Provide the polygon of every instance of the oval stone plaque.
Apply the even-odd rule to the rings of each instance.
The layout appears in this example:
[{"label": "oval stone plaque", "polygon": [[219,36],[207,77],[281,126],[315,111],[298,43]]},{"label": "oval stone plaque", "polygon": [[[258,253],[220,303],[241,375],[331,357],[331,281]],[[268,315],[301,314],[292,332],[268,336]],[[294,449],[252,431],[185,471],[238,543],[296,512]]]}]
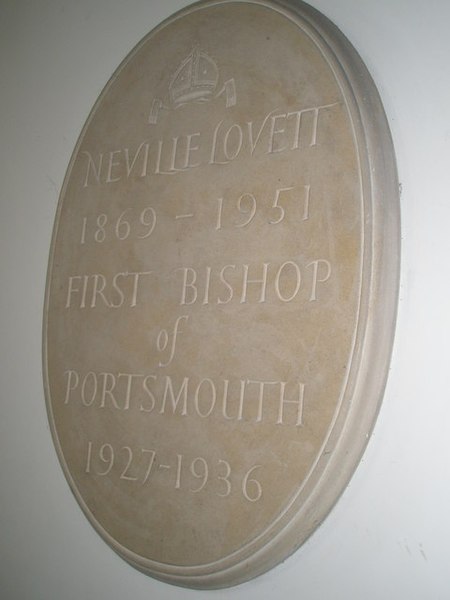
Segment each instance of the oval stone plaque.
[{"label": "oval stone plaque", "polygon": [[389,130],[376,90],[361,60],[339,31],[319,13],[301,2],[241,1],[200,2],[176,14],[148,35],[123,62],[100,96],[77,143],[62,190],[51,249],[44,325],[44,368],[48,412],[57,451],[69,484],[88,519],[113,549],[134,566],[162,580],[185,586],[210,588],[234,585],[269,569],[298,547],[322,521],[347,483],[367,442],[382,396],[393,337],[399,265],[398,187]]}]

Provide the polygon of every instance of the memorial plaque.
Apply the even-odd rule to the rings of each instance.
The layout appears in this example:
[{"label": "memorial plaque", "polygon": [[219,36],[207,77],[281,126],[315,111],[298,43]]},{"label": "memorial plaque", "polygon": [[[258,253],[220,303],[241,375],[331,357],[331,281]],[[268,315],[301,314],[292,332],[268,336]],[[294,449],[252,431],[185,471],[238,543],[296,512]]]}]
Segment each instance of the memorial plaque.
[{"label": "memorial plaque", "polygon": [[174,15],[148,35],[129,55],[106,86],[85,125],[74,152],[61,194],[50,256],[44,327],[44,374],[49,417],[59,458],[72,490],[90,522],[115,551],[134,566],[166,582],[209,589],[237,584],[271,568],[304,542],[328,513],[354,471],[371,431],[384,388],[392,343],[398,283],[399,245],[398,189],[392,144],[380,100],[365,67],[346,39],[327,19],[302,2],[225,1],[200,2]]}]

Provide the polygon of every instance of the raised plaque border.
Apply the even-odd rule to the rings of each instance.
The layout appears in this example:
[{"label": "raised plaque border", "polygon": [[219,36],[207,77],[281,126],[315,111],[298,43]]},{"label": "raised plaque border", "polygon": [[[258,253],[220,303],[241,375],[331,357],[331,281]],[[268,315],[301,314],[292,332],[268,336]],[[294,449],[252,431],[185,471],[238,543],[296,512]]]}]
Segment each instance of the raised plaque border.
[{"label": "raised plaque border", "polygon": [[[50,425],[59,458],[74,495],[94,527],[116,552],[135,567],[163,581],[182,586],[204,589],[223,588],[241,583],[261,574],[279,563],[299,547],[325,518],[345,488],[361,458],[373,428],[385,388],[393,343],[398,296],[400,264],[400,213],[399,190],[394,151],[388,124],[378,92],[366,67],[354,48],[336,26],[316,9],[300,1],[290,0],[204,0],[186,7],[164,21],[144,38],[128,56],[126,61],[154,34],[169,23],[190,13],[215,5],[244,3],[264,6],[284,15],[309,36],[326,60],[342,90],[352,121],[360,162],[365,221],[362,296],[355,349],[345,395],[350,398],[346,414],[339,413],[326,445],[332,451],[324,450],[315,467],[315,476],[305,484],[305,499],[300,510],[268,539],[263,539],[257,548],[252,543],[217,563],[192,567],[170,566],[143,559],[120,545],[95,521],[77,489],[64,460],[53,421],[47,369],[47,326],[51,268],[60,206],[56,219],[50,256],[44,312],[43,357],[44,382]],[[92,116],[114,78],[114,74],[91,111]],[[68,175],[79,146],[79,140],[74,151]],[[89,117],[80,138],[91,121]],[[60,196],[64,196],[65,184]]]}]

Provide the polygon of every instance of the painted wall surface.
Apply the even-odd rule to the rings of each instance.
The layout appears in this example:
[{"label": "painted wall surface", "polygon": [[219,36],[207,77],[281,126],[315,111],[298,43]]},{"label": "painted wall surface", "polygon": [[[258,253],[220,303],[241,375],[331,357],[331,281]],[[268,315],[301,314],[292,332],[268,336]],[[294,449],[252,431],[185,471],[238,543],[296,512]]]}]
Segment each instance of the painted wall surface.
[{"label": "painted wall surface", "polygon": [[41,370],[41,329],[46,271],[53,222],[60,189],[73,147],[92,105],[113,71],[134,45],[161,20],[188,3],[183,0],[2,0],[0,4],[0,309],[0,400],[0,597],[9,600],[84,600],[210,598],[245,600],[274,598],[387,600],[397,598],[437,600],[450,598],[450,450],[448,439],[450,416],[450,269],[450,71],[449,0],[310,0],[313,5],[333,20],[358,50],[379,88],[393,135],[402,190],[402,277],[396,341],[384,403],[366,453],[351,482],[329,517],[302,548],[272,572],[233,589],[210,592],[185,590],[159,583],[129,567],[102,541],[83,516],[66,483],[53,446],[46,415]]}]

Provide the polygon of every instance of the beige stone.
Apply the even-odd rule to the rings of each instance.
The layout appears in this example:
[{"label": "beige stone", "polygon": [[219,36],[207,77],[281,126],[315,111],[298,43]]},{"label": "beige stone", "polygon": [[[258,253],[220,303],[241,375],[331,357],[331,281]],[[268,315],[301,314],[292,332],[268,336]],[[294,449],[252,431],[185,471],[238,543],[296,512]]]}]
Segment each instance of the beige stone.
[{"label": "beige stone", "polygon": [[162,580],[193,587],[218,587],[237,584],[275,565],[304,541],[327,514],[355,468],[373,424],[384,386],[393,332],[398,275],[398,201],[394,159],[387,126],[375,88],[352,48],[322,16],[300,2],[289,8],[270,2],[228,2],[199,4],[173,17],[144,39],[120,67],[100,97],[80,137],[67,174],[56,219],[47,286],[44,361],[48,409],[58,454],[69,482],[88,519],[111,546],[130,563]]}]

